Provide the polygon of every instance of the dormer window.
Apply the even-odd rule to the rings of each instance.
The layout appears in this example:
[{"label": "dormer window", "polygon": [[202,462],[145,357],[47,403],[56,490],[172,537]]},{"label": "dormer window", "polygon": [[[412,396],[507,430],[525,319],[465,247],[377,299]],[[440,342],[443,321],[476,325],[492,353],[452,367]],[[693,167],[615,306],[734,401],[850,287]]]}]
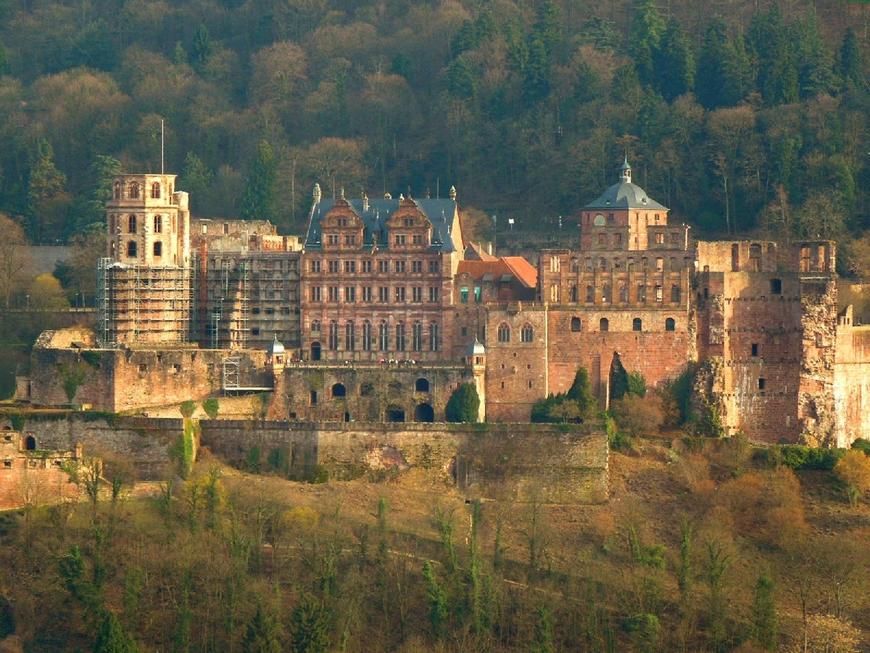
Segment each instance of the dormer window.
[{"label": "dormer window", "polygon": [[340,227],[346,227],[348,226],[348,222],[347,218],[339,218],[337,221],[337,225]]},{"label": "dormer window", "polygon": [[405,218],[403,222],[404,226],[407,227],[411,227],[415,224],[412,218]]},{"label": "dormer window", "polygon": [[334,246],[338,246],[339,244],[339,235],[337,234],[327,234],[327,245]]}]

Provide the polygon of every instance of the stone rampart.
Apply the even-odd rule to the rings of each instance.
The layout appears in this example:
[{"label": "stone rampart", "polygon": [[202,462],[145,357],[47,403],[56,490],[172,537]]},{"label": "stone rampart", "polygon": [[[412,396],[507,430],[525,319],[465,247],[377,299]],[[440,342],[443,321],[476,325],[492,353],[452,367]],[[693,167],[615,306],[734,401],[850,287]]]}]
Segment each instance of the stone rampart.
[{"label": "stone rampart", "polygon": [[468,496],[485,497],[512,495],[522,502],[537,494],[542,501],[565,504],[599,502],[606,499],[608,483],[608,448],[605,434],[598,428],[581,425],[497,424],[482,425],[387,423],[356,423],[351,426],[338,423],[268,422],[210,420],[201,422],[202,444],[227,461],[236,464],[249,462],[252,449],[265,458],[280,451],[293,471],[301,475],[314,466],[321,468],[333,479],[351,479],[373,473],[399,473],[411,468],[422,468],[454,481]]}]

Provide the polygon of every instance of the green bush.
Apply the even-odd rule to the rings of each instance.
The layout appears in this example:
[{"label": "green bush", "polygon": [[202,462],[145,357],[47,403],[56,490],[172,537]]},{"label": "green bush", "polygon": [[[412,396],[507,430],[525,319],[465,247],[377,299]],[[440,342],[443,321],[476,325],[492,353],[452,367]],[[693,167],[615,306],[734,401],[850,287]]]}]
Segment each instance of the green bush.
[{"label": "green bush", "polygon": [[852,449],[856,449],[862,451],[866,455],[870,456],[870,440],[859,438],[854,441],[851,446]]},{"label": "green bush", "polygon": [[581,422],[594,414],[597,409],[597,401],[593,393],[586,369],[582,367],[577,370],[572,385],[566,393],[552,394],[534,403],[531,412],[530,421],[534,423],[558,423]]},{"label": "green bush", "polygon": [[474,385],[470,383],[462,383],[454,391],[448,401],[445,412],[447,421],[457,423],[473,423],[478,421],[478,416],[480,401],[478,394]]},{"label": "green bush", "polygon": [[261,471],[261,450],[257,445],[248,450],[245,461],[244,466],[247,471],[257,473]]},{"label": "green bush", "polygon": [[846,450],[825,448],[814,448],[801,445],[783,445],[779,447],[781,463],[785,466],[797,470],[824,470],[829,471],[833,469],[838,461],[844,454]]},{"label": "green bush", "polygon": [[215,397],[209,397],[202,403],[202,407],[207,416],[211,419],[216,419],[218,415],[219,411],[219,400]]},{"label": "green bush", "polygon": [[101,352],[89,350],[81,351],[80,357],[91,367],[97,370],[100,366],[101,358]]},{"label": "green bush", "polygon": [[192,417],[194,413],[196,408],[196,404],[191,400],[187,400],[182,403],[179,408],[181,413],[184,418],[188,418]]}]

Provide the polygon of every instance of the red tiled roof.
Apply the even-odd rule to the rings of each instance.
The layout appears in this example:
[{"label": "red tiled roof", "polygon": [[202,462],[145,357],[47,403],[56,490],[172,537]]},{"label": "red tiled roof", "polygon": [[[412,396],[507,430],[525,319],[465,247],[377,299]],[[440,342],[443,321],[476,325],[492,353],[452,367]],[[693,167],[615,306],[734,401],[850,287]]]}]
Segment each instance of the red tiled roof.
[{"label": "red tiled roof", "polygon": [[458,263],[458,274],[466,274],[478,280],[487,274],[497,277],[508,274],[516,278],[525,286],[529,288],[535,288],[537,283],[537,271],[524,257],[502,257],[491,260],[465,260]]}]

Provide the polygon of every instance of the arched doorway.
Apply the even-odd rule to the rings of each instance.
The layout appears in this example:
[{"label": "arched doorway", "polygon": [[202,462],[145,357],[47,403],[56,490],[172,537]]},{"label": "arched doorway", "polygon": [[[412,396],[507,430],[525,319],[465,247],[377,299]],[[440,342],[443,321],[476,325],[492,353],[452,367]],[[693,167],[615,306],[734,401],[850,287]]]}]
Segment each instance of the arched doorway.
[{"label": "arched doorway", "polygon": [[431,405],[427,403],[420,403],[415,410],[415,422],[427,422],[429,423],[434,422],[434,411]]},{"label": "arched doorway", "polygon": [[321,344],[315,341],[311,343],[311,361],[317,361],[321,360]]},{"label": "arched doorway", "polygon": [[337,398],[341,398],[346,396],[346,388],[342,383],[337,383],[332,386],[331,391],[332,397]]},{"label": "arched doorway", "polygon": [[396,406],[389,406],[386,411],[386,422],[405,422],[405,412],[403,408]]},{"label": "arched doorway", "polygon": [[428,379],[421,377],[416,380],[415,385],[415,391],[420,392],[430,392],[430,384]]},{"label": "arched doorway", "polygon": [[28,435],[25,439],[25,450],[32,451],[36,450],[36,440],[34,436]]}]

